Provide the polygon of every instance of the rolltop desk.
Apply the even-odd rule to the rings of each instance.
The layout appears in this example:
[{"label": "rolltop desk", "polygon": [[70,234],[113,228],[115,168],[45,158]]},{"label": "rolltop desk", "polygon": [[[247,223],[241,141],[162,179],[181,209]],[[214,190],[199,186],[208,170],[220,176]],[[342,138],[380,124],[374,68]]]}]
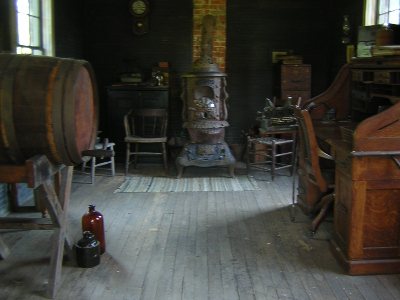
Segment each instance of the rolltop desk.
[{"label": "rolltop desk", "polygon": [[[312,116],[317,137],[324,142],[335,159],[335,192],[334,215],[334,232],[331,244],[334,255],[345,268],[347,273],[352,275],[394,273],[400,273],[400,57],[373,57],[354,60],[342,67],[333,83],[326,91],[304,103],[304,106],[313,107],[310,112]],[[307,190],[299,180],[298,204],[308,213],[316,203],[311,203],[307,193],[312,193],[312,188]],[[324,121],[328,111],[334,110],[336,116],[335,120]]]}]

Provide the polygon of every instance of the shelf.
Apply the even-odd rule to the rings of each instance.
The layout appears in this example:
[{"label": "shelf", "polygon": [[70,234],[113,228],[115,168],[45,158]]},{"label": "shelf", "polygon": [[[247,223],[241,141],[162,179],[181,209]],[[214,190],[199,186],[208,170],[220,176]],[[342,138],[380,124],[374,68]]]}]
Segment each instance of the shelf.
[{"label": "shelf", "polygon": [[370,96],[373,97],[386,98],[390,100],[392,104],[394,104],[400,102],[400,96],[396,96],[385,94],[375,93],[371,93]]}]

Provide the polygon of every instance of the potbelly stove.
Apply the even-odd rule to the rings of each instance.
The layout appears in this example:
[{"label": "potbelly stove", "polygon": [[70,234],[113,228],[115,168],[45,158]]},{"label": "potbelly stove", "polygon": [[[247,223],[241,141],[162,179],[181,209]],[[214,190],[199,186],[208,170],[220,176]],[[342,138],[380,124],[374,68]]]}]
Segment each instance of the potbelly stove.
[{"label": "potbelly stove", "polygon": [[201,50],[201,56],[194,63],[192,72],[188,73],[182,75],[183,124],[183,126],[188,131],[190,139],[178,157],[176,163],[178,170],[178,177],[181,177],[184,167],[189,166],[207,167],[216,166],[229,166],[229,175],[234,176],[234,169],[235,159],[232,154],[228,145],[224,140],[225,136],[225,127],[230,126],[227,121],[228,114],[226,104],[228,96],[226,89],[226,74],[221,72],[218,67],[213,61],[212,57],[213,39],[213,33],[215,25],[215,17],[208,15],[203,18]]}]

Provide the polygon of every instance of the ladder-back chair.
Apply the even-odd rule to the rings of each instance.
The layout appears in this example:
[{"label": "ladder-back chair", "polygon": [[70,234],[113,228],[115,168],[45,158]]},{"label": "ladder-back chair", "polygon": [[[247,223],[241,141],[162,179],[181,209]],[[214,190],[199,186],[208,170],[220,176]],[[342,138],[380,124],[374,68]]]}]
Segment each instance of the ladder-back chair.
[{"label": "ladder-back chair", "polygon": [[[168,113],[166,109],[134,109],[124,116],[124,120],[126,149],[126,154],[125,173],[127,176],[129,169],[129,165],[132,163],[131,158],[132,155],[134,166],[136,169],[138,156],[162,156],[165,172],[168,169],[166,144],[167,140],[167,133]],[[138,147],[142,144],[160,144],[160,151],[153,150],[148,146],[142,150]],[[133,144],[135,148],[131,149],[131,144]]]},{"label": "ladder-back chair", "polygon": [[299,128],[298,149],[298,155],[299,159],[298,163],[299,187],[298,197],[308,197],[308,201],[312,203],[313,208],[312,213],[316,215],[312,221],[311,228],[312,233],[316,232],[321,222],[325,218],[329,208],[334,200],[334,174],[328,170],[322,169],[320,165],[320,159],[334,160],[332,156],[321,150],[318,144],[311,117],[308,110],[302,109],[295,107],[294,114],[297,119]]},{"label": "ladder-back chair", "polygon": [[283,134],[290,135],[290,137],[284,138],[278,138],[271,134],[271,136],[257,137],[247,137],[247,172],[249,173],[252,167],[263,171],[270,172],[272,182],[276,174],[276,171],[289,168],[291,177],[293,172],[295,159],[296,135],[296,131],[294,130],[286,131],[288,132],[282,131]]},{"label": "ladder-back chair", "polygon": [[87,169],[87,165],[90,161],[90,183],[94,185],[95,179],[95,173],[97,167],[103,167],[107,165],[111,165],[109,169],[111,173],[111,176],[115,176],[115,161],[114,157],[115,155],[114,150],[115,142],[109,142],[108,138],[104,138],[103,141],[98,140],[94,146],[94,150],[102,150],[108,151],[112,154],[106,156],[100,151],[98,151],[99,153],[94,152],[90,155],[83,157],[83,161],[81,169],[83,173]]}]

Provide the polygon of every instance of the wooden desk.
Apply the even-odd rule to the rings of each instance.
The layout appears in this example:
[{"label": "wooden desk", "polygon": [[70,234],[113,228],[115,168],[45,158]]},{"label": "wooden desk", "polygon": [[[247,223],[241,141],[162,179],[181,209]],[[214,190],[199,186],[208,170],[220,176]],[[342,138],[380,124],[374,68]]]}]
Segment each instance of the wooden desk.
[{"label": "wooden desk", "polygon": [[356,123],[348,121],[328,122],[314,121],[315,134],[316,134],[318,141],[320,145],[321,149],[325,151],[335,157],[335,148],[339,147],[346,148],[350,153],[352,150],[352,145],[350,141],[345,141],[342,136],[342,132],[341,127],[348,127],[356,128]]},{"label": "wooden desk", "polygon": [[331,148],[335,157],[335,181],[334,234],[332,241],[332,251],[350,274],[400,273],[400,170],[399,166],[400,150],[400,86],[400,56],[383,57],[358,58],[343,66],[329,88],[320,94],[303,103],[302,107],[309,107],[312,120],[323,120],[329,110],[334,110],[336,119],[345,119],[349,117],[359,123],[347,141],[327,137],[331,129],[316,130],[321,139]]},{"label": "wooden desk", "polygon": [[331,243],[333,253],[349,274],[354,275],[392,273],[400,273],[400,172],[399,163],[396,159],[400,153],[400,151],[359,151],[355,150],[357,146],[350,141],[343,140],[340,129],[340,124],[323,124],[315,122],[315,132],[319,140],[329,145],[331,154],[335,157],[335,194],[334,217],[334,233]]},{"label": "wooden desk", "polygon": [[340,124],[337,122],[328,122],[314,121],[314,127],[317,138],[329,144],[331,144],[333,140],[337,140],[341,139]]}]

